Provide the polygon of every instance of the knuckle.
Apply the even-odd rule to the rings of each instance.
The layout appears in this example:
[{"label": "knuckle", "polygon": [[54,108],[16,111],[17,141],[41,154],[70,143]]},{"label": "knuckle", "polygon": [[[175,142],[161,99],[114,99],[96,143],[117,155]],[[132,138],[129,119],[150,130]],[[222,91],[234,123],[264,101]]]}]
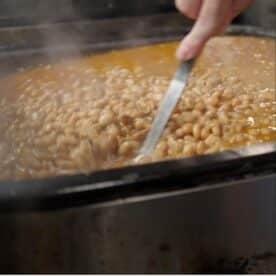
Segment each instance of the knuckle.
[{"label": "knuckle", "polygon": [[190,18],[195,19],[197,16],[197,11],[193,2],[189,0],[175,0],[175,4],[178,10],[185,15]]}]

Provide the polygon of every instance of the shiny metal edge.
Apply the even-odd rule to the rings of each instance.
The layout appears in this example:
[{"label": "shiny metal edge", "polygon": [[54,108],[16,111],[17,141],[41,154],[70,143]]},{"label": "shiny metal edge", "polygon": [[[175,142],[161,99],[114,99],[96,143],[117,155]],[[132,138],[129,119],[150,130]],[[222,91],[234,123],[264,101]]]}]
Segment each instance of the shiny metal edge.
[{"label": "shiny metal edge", "polygon": [[[248,183],[249,179],[245,178],[244,179],[228,181],[211,185],[203,185],[199,187],[183,189],[179,190],[163,192],[159,192],[151,194],[145,195],[135,196],[127,198],[121,198],[113,200],[97,203],[86,206],[82,206],[76,207],[80,209],[85,208],[89,208],[94,209],[103,208],[121,205],[131,204],[135,204],[141,202],[171,197],[176,197],[193,193],[203,192],[213,190],[221,189]],[[258,176],[254,178],[254,181],[264,181],[267,179],[275,179],[276,183],[276,172],[262,176]],[[75,209],[75,207],[67,209],[70,210]]]}]

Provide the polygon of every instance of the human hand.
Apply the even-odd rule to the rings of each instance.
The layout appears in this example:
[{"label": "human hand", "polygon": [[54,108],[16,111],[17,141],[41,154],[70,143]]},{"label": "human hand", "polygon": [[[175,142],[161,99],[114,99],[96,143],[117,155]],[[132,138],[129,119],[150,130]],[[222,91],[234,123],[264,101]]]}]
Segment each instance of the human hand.
[{"label": "human hand", "polygon": [[175,0],[175,4],[179,11],[190,18],[196,19],[195,25],[190,32],[181,42],[177,50],[176,54],[177,58],[184,60],[188,60],[195,57],[202,49],[209,38],[224,31],[224,30],[232,20],[236,16],[249,5],[252,0]]}]

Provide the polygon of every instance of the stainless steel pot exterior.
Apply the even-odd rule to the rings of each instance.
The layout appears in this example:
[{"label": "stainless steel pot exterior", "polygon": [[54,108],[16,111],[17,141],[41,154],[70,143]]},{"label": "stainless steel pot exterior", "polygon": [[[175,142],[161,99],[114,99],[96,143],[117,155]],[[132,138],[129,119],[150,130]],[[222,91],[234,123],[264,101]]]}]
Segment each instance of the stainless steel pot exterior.
[{"label": "stainless steel pot exterior", "polygon": [[140,273],[145,272],[197,272],[221,258],[227,259],[267,252],[276,252],[276,174],[248,181],[244,180],[231,186],[187,194],[179,192],[172,194],[156,195],[151,198],[138,198],[132,202],[117,201],[112,205],[99,208],[92,208],[88,206],[84,208],[54,212],[28,213],[0,215],[0,272],[78,272]]},{"label": "stainless steel pot exterior", "polygon": [[[82,208],[46,212],[38,211],[31,213],[8,213],[0,212],[0,273],[11,272],[45,272],[92,272],[123,272],[196,272],[222,258],[228,259],[271,251],[276,253],[276,174],[240,181],[236,181],[233,186],[216,185],[221,187],[217,189],[209,188],[204,191],[177,191],[160,194],[152,193],[151,196],[117,201],[108,206],[96,207],[88,204]],[[168,36],[174,30],[171,39],[183,34],[183,25],[177,23],[175,28],[163,28],[170,22],[166,14],[166,21],[154,20],[148,25],[156,28],[142,28],[146,30],[151,29],[150,33],[141,33],[142,39],[131,42],[135,45],[149,40],[158,27],[160,39]],[[7,36],[14,39],[9,45],[16,47],[0,47],[12,52],[17,49],[37,50],[41,45],[36,43],[39,36],[32,33],[22,36],[14,30]],[[90,24],[85,23],[73,29],[87,38],[99,38],[88,33],[87,30],[97,30],[102,28],[91,28]],[[6,52],[0,52],[2,64],[9,61],[12,71],[15,65],[25,64],[15,58],[10,60]],[[121,26],[131,26],[122,19],[117,25],[112,22],[103,28],[107,30],[121,30]],[[241,28],[239,33],[271,36],[266,32],[259,32],[253,28]],[[114,38],[102,41],[101,49],[113,47]],[[58,189],[51,194],[53,200],[57,199]],[[10,195],[19,196],[11,188]],[[190,185],[183,179],[183,187]],[[116,45],[129,45],[129,41]],[[91,41],[83,40],[89,44],[95,45]],[[258,174],[263,171],[256,168]],[[59,49],[64,52],[64,45]],[[28,61],[35,62],[27,56]],[[73,183],[65,183],[69,187]],[[18,51],[15,56],[23,53]],[[28,33],[28,27],[23,31]],[[207,178],[206,183],[211,180]]]}]

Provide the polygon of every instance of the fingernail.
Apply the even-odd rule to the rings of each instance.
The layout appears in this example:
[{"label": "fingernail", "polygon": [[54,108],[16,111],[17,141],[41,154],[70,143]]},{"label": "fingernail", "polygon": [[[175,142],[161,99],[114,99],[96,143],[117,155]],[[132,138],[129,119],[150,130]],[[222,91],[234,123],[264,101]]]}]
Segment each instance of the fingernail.
[{"label": "fingernail", "polygon": [[176,52],[176,57],[181,60],[188,60],[192,58],[193,58],[193,54],[192,51],[186,48],[179,47]]}]

